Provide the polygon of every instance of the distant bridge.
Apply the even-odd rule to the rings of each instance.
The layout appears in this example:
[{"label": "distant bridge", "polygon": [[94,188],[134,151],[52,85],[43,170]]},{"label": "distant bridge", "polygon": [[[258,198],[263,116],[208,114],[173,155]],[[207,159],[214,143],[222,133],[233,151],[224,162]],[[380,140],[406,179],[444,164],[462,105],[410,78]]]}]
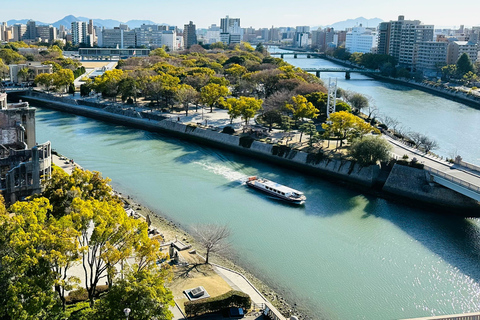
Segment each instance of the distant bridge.
[{"label": "distant bridge", "polygon": [[333,67],[329,68],[327,67],[325,68],[302,68],[303,71],[310,72],[315,72],[316,76],[319,77],[321,72],[345,72],[345,77],[347,80],[350,79],[350,74],[352,73],[373,74],[379,74],[380,72],[381,71],[377,70],[358,68],[351,68]]},{"label": "distant bridge", "polygon": [[272,56],[279,56],[283,59],[285,55],[293,55],[294,58],[296,58],[299,56],[305,56],[308,58],[315,57],[319,57],[324,55],[324,53],[322,52],[282,52],[276,53],[278,52],[274,52],[269,54]]}]

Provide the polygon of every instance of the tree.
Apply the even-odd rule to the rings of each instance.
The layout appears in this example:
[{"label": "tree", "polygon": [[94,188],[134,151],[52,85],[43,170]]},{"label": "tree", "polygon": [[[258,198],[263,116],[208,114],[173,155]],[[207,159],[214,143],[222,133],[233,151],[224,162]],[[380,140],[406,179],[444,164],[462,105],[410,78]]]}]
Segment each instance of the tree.
[{"label": "tree", "polygon": [[322,124],[322,127],[325,131],[325,135],[328,137],[332,135],[340,139],[340,146],[342,146],[344,138],[351,142],[355,138],[362,138],[366,134],[372,132],[379,133],[379,130],[373,127],[362,119],[350,113],[344,111],[340,111],[331,114],[326,123]]},{"label": "tree", "polygon": [[48,92],[51,88],[53,86],[54,78],[53,74],[46,73],[42,73],[37,76],[34,81],[36,85],[40,85],[44,86],[47,91]]},{"label": "tree", "polygon": [[416,132],[409,132],[408,134],[408,138],[413,142],[416,148],[423,148],[425,152],[426,153],[437,148],[438,148],[438,143],[434,140],[423,134]]},{"label": "tree", "polygon": [[461,77],[469,72],[475,72],[474,67],[467,53],[463,53],[459,58],[456,63],[456,67],[458,75],[461,76]]},{"label": "tree", "polygon": [[267,105],[264,103],[262,112],[261,119],[267,123],[269,127],[269,132],[271,132],[273,127],[274,122],[275,123],[280,124],[282,121],[280,108],[271,105]]},{"label": "tree", "polygon": [[202,103],[203,103],[210,107],[210,112],[213,112],[213,106],[218,105],[221,101],[225,99],[227,95],[231,94],[229,90],[226,86],[222,86],[218,84],[210,83],[202,88],[200,93],[201,95],[201,99]]},{"label": "tree", "polygon": [[58,257],[63,254],[55,250],[57,243],[64,240],[51,235],[47,223],[47,212],[50,206],[47,199],[41,198],[28,203],[24,202],[17,202],[11,208],[13,214],[8,214],[3,205],[3,198],[1,198],[0,227],[0,288],[3,292],[0,296],[0,316],[6,316],[10,319],[56,319],[61,309],[61,303],[52,289],[56,283],[57,276],[52,270],[50,262],[54,257]]},{"label": "tree", "polygon": [[138,272],[128,271],[123,279],[117,279],[104,298],[99,301],[95,308],[98,319],[121,319],[125,316],[123,310],[127,308],[131,309],[130,318],[137,320],[164,319],[172,319],[173,315],[168,307],[175,305],[172,292],[165,286],[165,282],[169,279],[167,270],[143,270]]},{"label": "tree", "polygon": [[227,113],[228,113],[230,120],[230,124],[232,124],[234,119],[238,118],[240,115],[240,110],[238,106],[238,99],[234,98],[228,98],[226,101],[226,105],[228,109]]},{"label": "tree", "polygon": [[266,49],[265,48],[261,42],[259,42],[256,47],[255,50],[256,51],[261,53],[264,54],[266,53]]},{"label": "tree", "polygon": [[117,96],[119,92],[119,85],[120,81],[124,78],[124,72],[118,68],[113,70],[107,70],[102,76],[97,76],[94,80],[94,88],[97,92],[101,93],[103,97],[110,97],[115,101]]},{"label": "tree", "polygon": [[70,176],[58,167],[54,167],[51,178],[45,184],[42,196],[47,198],[52,206],[49,213],[58,218],[71,212],[71,206],[74,198],[79,198],[85,200],[91,200],[95,199],[105,201],[113,200],[118,201],[118,198],[113,194],[111,186],[107,183],[111,182],[108,178],[104,179],[99,172],[95,171],[82,170],[75,168]]},{"label": "tree", "polygon": [[12,49],[8,48],[2,48],[4,49],[0,49],[0,57],[4,62],[6,65],[15,64],[25,60],[25,57],[20,54]]},{"label": "tree", "polygon": [[368,136],[361,139],[355,139],[352,143],[348,151],[348,154],[357,161],[359,165],[364,166],[375,164],[378,162],[385,162],[389,160],[391,156],[390,152],[392,148],[390,144],[384,139],[379,137],[373,136]]},{"label": "tree", "polygon": [[128,76],[121,79],[118,84],[118,91],[121,96],[122,102],[126,102],[129,98],[133,98],[133,100],[136,104],[137,92],[137,88],[135,79],[129,76]]},{"label": "tree", "polygon": [[53,74],[53,85],[57,88],[55,89],[60,90],[61,87],[65,87],[65,90],[67,90],[69,85],[74,82],[74,76],[72,70],[68,69],[62,69]]},{"label": "tree", "polygon": [[307,101],[306,97],[299,95],[291,98],[293,102],[292,104],[286,104],[286,108],[291,111],[296,122],[300,119],[306,118],[313,119],[317,117],[319,111],[312,103]]},{"label": "tree", "polygon": [[317,132],[316,127],[313,123],[305,123],[301,125],[300,125],[299,129],[301,133],[299,141],[301,144],[302,138],[302,137],[304,133],[310,136],[314,135]]},{"label": "tree", "polygon": [[363,109],[368,107],[369,105],[369,99],[365,96],[359,93],[351,92],[353,93],[347,94],[347,100],[356,111],[356,112],[360,112]]},{"label": "tree", "polygon": [[0,59],[0,80],[6,79],[5,78],[9,71],[9,69],[8,65],[5,64],[1,58]]},{"label": "tree", "polygon": [[29,72],[28,73],[29,69],[26,67],[24,68],[20,68],[22,69],[18,70],[17,75],[18,78],[22,80],[19,82],[24,82],[28,80]]},{"label": "tree", "polygon": [[178,101],[182,104],[185,111],[185,115],[188,116],[188,109],[189,103],[193,102],[198,94],[198,93],[192,86],[185,84],[181,84],[179,88],[176,92],[176,97]]},{"label": "tree", "polygon": [[164,58],[168,58],[169,56],[170,55],[166,52],[164,48],[157,48],[153,50],[152,50],[149,55],[152,56],[156,56]]},{"label": "tree", "polygon": [[226,250],[229,246],[226,240],[231,234],[229,227],[225,225],[209,224],[203,225],[197,225],[193,227],[193,233],[199,243],[206,251],[206,263],[209,264],[209,259],[210,253],[214,253]]},{"label": "tree", "polygon": [[249,120],[254,117],[257,111],[261,109],[263,102],[263,100],[254,98],[252,97],[240,97],[238,100],[238,106],[240,115],[245,122],[245,127],[249,126],[248,125]]}]

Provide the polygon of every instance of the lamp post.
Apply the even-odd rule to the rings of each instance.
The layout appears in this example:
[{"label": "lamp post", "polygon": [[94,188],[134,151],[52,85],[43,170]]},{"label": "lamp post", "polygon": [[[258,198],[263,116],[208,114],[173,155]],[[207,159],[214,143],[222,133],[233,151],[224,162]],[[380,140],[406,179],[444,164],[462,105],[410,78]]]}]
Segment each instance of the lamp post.
[{"label": "lamp post", "polygon": [[125,314],[127,320],[129,319],[129,315],[131,311],[131,310],[130,308],[126,308],[123,310]]}]

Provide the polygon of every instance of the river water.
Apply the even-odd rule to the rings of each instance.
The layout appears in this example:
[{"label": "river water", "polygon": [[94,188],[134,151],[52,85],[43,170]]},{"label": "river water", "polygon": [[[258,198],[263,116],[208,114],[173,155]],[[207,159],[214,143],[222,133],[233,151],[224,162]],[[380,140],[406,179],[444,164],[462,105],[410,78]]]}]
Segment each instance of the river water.
[{"label": "river water", "polygon": [[[345,80],[344,73],[325,73],[319,74],[326,85],[330,79],[337,78],[339,87],[361,93],[372,98],[373,104],[378,107],[377,118],[382,119],[386,115],[398,120],[402,125],[398,126],[406,131],[413,131],[423,133],[437,141],[439,149],[432,151],[444,157],[452,158],[456,155],[461,155],[465,161],[480,165],[480,150],[478,142],[480,135],[480,111],[466,105],[441,98],[419,90],[396,84],[381,82],[360,74],[352,73],[350,80]],[[301,56],[296,59],[291,55],[285,55],[284,60],[293,65],[303,68],[343,67],[339,65],[324,59],[311,59]],[[272,48],[272,52],[288,52],[288,51]]]},{"label": "river water", "polygon": [[[307,308],[313,319],[393,319],[477,311],[480,303],[480,224],[478,220],[448,216],[369,196],[343,186],[259,161],[167,136],[109,124],[82,117],[40,108],[37,112],[37,142],[52,141],[53,148],[90,170],[96,170],[111,178],[115,187],[186,227],[196,223],[213,223],[228,224],[233,230],[232,243],[236,253],[233,260],[249,269],[300,307]],[[292,207],[249,189],[243,183],[248,175],[260,175],[305,192],[308,199],[304,207]],[[349,81],[345,86],[367,87],[369,92],[388,90],[392,102],[412,100],[410,107],[419,111],[425,107],[424,93],[364,79]],[[455,110],[449,114],[436,115],[447,121],[433,133],[442,145],[447,145],[440,138],[460,109],[478,119],[480,112],[427,94],[426,100],[437,99],[437,110]],[[400,109],[376,98],[378,105],[402,113]],[[479,157],[472,148],[468,148],[469,158]],[[422,128],[427,128],[429,123],[417,119]],[[479,129],[461,126],[472,134]]]}]

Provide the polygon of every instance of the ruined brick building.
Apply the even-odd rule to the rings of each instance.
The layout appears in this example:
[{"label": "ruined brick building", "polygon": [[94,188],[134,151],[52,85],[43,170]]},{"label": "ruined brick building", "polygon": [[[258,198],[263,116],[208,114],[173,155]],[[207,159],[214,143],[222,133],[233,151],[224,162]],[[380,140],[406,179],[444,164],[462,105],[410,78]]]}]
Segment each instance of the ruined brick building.
[{"label": "ruined brick building", "polygon": [[39,144],[36,143],[35,127],[35,108],[29,106],[28,102],[23,102],[7,104],[7,94],[0,92],[0,191],[3,195],[7,203],[13,203],[28,196],[42,191],[42,179],[48,179],[51,175],[51,147],[50,142]]}]

